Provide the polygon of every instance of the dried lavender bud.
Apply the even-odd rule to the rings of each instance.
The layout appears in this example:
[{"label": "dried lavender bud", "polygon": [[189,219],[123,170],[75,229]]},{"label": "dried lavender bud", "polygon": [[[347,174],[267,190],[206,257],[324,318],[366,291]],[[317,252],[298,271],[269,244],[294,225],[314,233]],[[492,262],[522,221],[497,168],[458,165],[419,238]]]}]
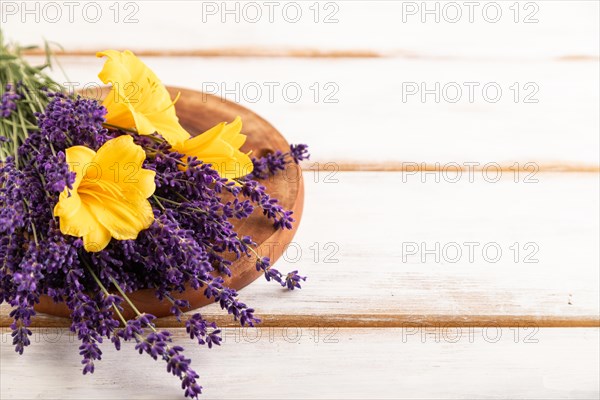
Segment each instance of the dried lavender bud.
[{"label": "dried lavender bud", "polygon": [[2,95],[0,99],[0,118],[9,118],[13,112],[17,109],[17,104],[15,103],[23,97],[17,92],[17,88],[12,86],[9,82],[5,87],[5,91]]},{"label": "dried lavender bud", "polygon": [[286,287],[290,290],[294,290],[294,288],[302,289],[301,288],[300,281],[306,281],[307,278],[299,275],[297,270],[296,270],[287,274],[285,281],[285,283]]},{"label": "dried lavender bud", "polygon": [[300,144],[296,145],[290,145],[290,151],[285,153],[278,151],[266,154],[266,155],[260,158],[252,158],[253,166],[253,172],[245,178],[249,179],[262,180],[275,175],[280,171],[284,171],[287,165],[293,162],[298,164],[302,161],[310,158],[310,154],[308,152],[308,146],[304,144]]},{"label": "dried lavender bud", "polygon": [[217,328],[216,324],[213,322],[208,322],[202,318],[201,314],[196,313],[189,318],[185,323],[186,331],[189,335],[191,339],[196,339],[200,345],[206,345],[211,349],[213,345],[219,346],[222,339],[220,336],[221,330]]},{"label": "dried lavender bud", "polygon": [[299,164],[301,161],[310,159],[310,155],[308,152],[308,146],[305,144],[292,145],[290,147],[290,154],[296,164]]}]

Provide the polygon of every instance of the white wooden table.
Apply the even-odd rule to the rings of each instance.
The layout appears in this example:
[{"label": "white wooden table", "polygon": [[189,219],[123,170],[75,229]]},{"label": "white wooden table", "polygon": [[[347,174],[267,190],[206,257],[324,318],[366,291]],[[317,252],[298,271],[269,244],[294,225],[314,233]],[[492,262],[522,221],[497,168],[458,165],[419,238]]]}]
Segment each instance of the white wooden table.
[{"label": "white wooden table", "polygon": [[[201,375],[205,398],[544,398],[596,398],[600,397],[599,178],[599,2],[591,1],[480,2],[470,20],[464,3],[427,2],[428,10],[439,9],[439,24],[435,14],[423,14],[422,2],[354,1],[277,3],[270,22],[266,3],[177,1],[97,2],[102,17],[94,24],[92,9],[84,17],[81,2],[69,23],[67,6],[58,1],[62,18],[40,3],[40,21],[3,1],[2,27],[8,36],[23,43],[40,42],[42,35],[65,46],[61,64],[78,87],[94,82],[103,62],[92,55],[105,48],[133,49],[167,84],[212,92],[251,108],[275,125],[292,142],[310,143],[313,160],[305,164],[306,202],[304,217],[293,247],[277,265],[279,270],[298,269],[310,277],[302,291],[285,292],[259,279],[240,294],[264,320],[262,328],[239,329],[213,305],[200,310],[226,328],[223,347],[211,350],[196,348],[172,318],[158,321],[171,329]],[[68,321],[39,315],[32,346],[20,357],[11,348],[7,306],[1,305],[0,399],[180,399],[178,380],[170,378],[160,365],[126,347],[119,353],[107,343],[93,377],[81,375],[76,339],[67,331]],[[463,17],[454,24],[457,5]],[[292,24],[298,6],[303,16]],[[502,12],[499,22],[494,21],[497,6]]]}]

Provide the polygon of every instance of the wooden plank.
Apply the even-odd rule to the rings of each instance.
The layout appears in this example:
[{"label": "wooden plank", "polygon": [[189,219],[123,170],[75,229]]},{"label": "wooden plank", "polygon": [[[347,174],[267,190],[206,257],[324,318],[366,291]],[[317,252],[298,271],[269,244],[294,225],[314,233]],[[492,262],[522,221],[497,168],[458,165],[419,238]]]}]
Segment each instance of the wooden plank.
[{"label": "wooden plank", "polygon": [[[521,168],[529,162],[544,170],[599,171],[600,107],[598,62],[513,62],[379,59],[323,60],[279,59],[162,58],[147,57],[146,61],[166,84],[211,92],[249,107],[274,124],[291,143],[304,142],[312,144],[313,161],[321,163],[333,162],[343,169],[402,170],[425,167],[442,169],[449,163],[467,170],[470,165],[480,169],[489,163],[508,168]],[[73,86],[81,87],[98,82],[96,75],[103,61],[92,57],[64,57],[63,62]],[[503,94],[495,104],[491,102],[495,89],[489,89],[489,96],[483,93],[484,85],[498,86]],[[448,88],[445,96],[443,86],[450,88],[455,83],[462,88],[460,101],[450,102],[457,94]],[[422,100],[422,90],[434,89],[439,82],[440,102],[431,93]],[[465,81],[480,85],[474,90],[472,103]],[[515,104],[515,81],[520,89]],[[415,84],[420,93],[409,95]],[[531,95],[530,100],[538,103],[525,103],[525,97]],[[66,80],[57,73],[61,83]]]},{"label": "wooden plank", "polygon": [[[174,330],[174,342],[184,345],[203,386],[205,398],[216,399],[338,398],[353,399],[426,399],[437,398],[460,399],[485,398],[536,399],[561,398],[597,399],[599,394],[599,331],[595,329],[477,329],[449,330],[355,329],[322,330],[292,329],[226,330],[224,344],[216,349],[199,348],[187,338],[183,330]],[[96,363],[96,372],[92,377],[81,375],[76,339],[64,330],[35,331],[34,344],[21,357],[12,350],[8,333],[2,334],[0,373],[0,396],[4,399],[60,398],[65,399],[120,399],[181,398],[178,379],[167,374],[161,361],[155,362],[145,355],[139,356],[129,344],[125,344],[120,352],[116,352],[110,343],[103,345],[103,360]]]},{"label": "wooden plank", "polygon": [[[255,308],[267,326],[378,326],[399,327],[407,325],[440,326],[600,326],[599,277],[599,180],[596,174],[537,174],[538,183],[515,183],[513,176],[504,176],[498,183],[488,183],[476,174],[472,183],[465,177],[457,183],[435,182],[436,176],[424,174],[425,184],[418,175],[405,176],[401,173],[338,173],[329,178],[338,182],[325,183],[323,175],[305,172],[306,194],[304,217],[293,245],[276,266],[282,272],[298,269],[309,278],[300,291],[287,292],[261,279],[241,291],[242,300]],[[225,325],[232,323],[214,304],[199,311]],[[69,321],[41,318],[42,325],[65,326]],[[4,305],[0,325],[8,326],[7,309]],[[439,242],[439,260],[424,251],[434,249]],[[179,326],[171,318],[160,323],[167,326]],[[472,243],[474,250],[471,263],[467,243]],[[461,258],[454,262],[457,246],[462,252]],[[495,248],[502,250],[502,255],[496,260]],[[515,261],[516,248],[520,249]]]},{"label": "wooden plank", "polygon": [[150,53],[229,56],[233,55],[252,56],[260,55],[313,57],[318,56],[396,56],[414,58],[478,58],[501,59],[597,58],[599,45],[598,3],[591,1],[568,1],[518,2],[478,2],[472,10],[465,2],[442,1],[425,3],[418,1],[359,1],[277,2],[271,11],[268,2],[172,1],[157,1],[109,3],[80,2],[70,11],[68,5],[49,6],[39,3],[4,2],[3,25],[9,36],[23,43],[40,42],[43,37],[60,43],[68,50],[92,53],[103,47],[123,47]]}]

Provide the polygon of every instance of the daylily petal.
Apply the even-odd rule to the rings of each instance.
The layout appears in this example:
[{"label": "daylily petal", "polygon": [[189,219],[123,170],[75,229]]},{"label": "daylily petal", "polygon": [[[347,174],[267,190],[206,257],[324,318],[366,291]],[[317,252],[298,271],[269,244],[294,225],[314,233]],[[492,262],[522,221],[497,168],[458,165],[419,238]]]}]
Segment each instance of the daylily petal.
[{"label": "daylily petal", "polygon": [[242,126],[242,121],[239,116],[230,124],[226,124],[223,128],[223,140],[227,142],[236,149],[239,149],[245,142],[247,138],[245,135],[241,134]]},{"label": "daylily petal", "polygon": [[142,198],[145,199],[154,193],[156,188],[154,179],[156,175],[154,171],[148,170],[141,168],[146,157],[144,150],[133,142],[133,138],[128,135],[122,135],[105,143],[98,151],[94,160],[102,170],[101,182],[97,183],[102,186],[102,182],[117,184],[122,192],[137,191]]},{"label": "daylily petal", "polygon": [[110,124],[128,129],[135,129],[136,127],[135,121],[132,115],[131,108],[126,100],[118,96],[117,92],[113,88],[105,98],[102,105],[107,109],[106,121]]},{"label": "daylily petal", "polygon": [[103,227],[109,231],[111,236],[118,240],[129,240],[136,239],[138,234],[142,230],[146,229],[154,222],[154,215],[150,204],[145,198],[139,197],[133,201],[124,197],[120,199],[115,199],[110,192],[99,189],[95,191],[93,195],[86,196],[82,195],[83,200],[88,206]]},{"label": "daylily petal", "polygon": [[87,252],[97,252],[103,250],[109,243],[111,239],[111,233],[105,228],[101,225],[97,225],[94,229],[87,234],[83,236],[84,248]]},{"label": "daylily petal", "polygon": [[247,175],[252,172],[253,168],[253,164],[249,156],[245,154],[241,153],[241,154],[232,159],[225,159],[221,161],[215,160],[213,164],[213,168],[217,170],[220,176],[224,178],[233,179]]},{"label": "daylily petal", "polygon": [[199,135],[186,140],[183,144],[179,146],[175,146],[176,149],[189,154],[192,154],[192,152],[199,152],[220,135],[226,123],[222,122]]},{"label": "daylily petal", "polygon": [[96,53],[97,58],[107,57],[107,60],[98,76],[104,84],[113,83],[111,84],[132,82],[132,74],[130,69],[123,59],[123,53],[115,50],[104,50],[106,51]]},{"label": "daylily petal", "polygon": [[73,172],[76,172],[76,181],[74,185],[74,190],[76,185],[77,187],[83,176],[86,169],[93,160],[96,154],[94,151],[84,146],[74,146],[69,148],[65,151],[66,161],[69,165]]},{"label": "daylily petal", "polygon": [[175,112],[174,103],[171,99],[170,94],[151,69],[146,65],[130,51],[119,52],[114,50],[108,50],[97,53],[97,57],[108,57],[99,77],[102,81],[113,85],[109,94],[103,102],[108,111],[106,118],[107,123],[127,128],[135,128],[140,135],[148,135],[156,132],[163,136],[171,145],[179,144],[190,137],[189,133],[181,126]]},{"label": "daylily petal", "polygon": [[[71,213],[57,214],[55,209],[55,216],[59,216],[61,234],[79,237],[85,236],[95,229],[99,224],[99,222],[93,214],[91,213],[89,208],[80,200],[80,206],[75,211]],[[64,208],[64,200],[61,199],[57,206],[62,203]],[[79,200],[80,197],[76,192],[75,194]]]},{"label": "daylily petal", "polygon": [[75,181],[73,184],[73,189],[71,190],[67,188],[61,193],[60,200],[56,205],[54,209],[54,216],[61,216],[71,218],[74,214],[78,212],[81,206],[81,201],[77,191],[86,169],[92,161],[96,153],[92,150],[83,146],[74,146],[67,149],[65,153],[66,157],[66,162],[69,164],[70,170],[76,173]]},{"label": "daylily petal", "polygon": [[[168,113],[160,114],[144,114],[136,112],[132,112],[137,127],[140,134],[149,134],[157,132],[170,144],[173,146],[179,145],[189,138],[190,134],[180,125],[176,116],[169,116]],[[151,133],[141,133],[142,131]]]},{"label": "daylily petal", "polygon": [[114,50],[107,50],[102,52],[97,52],[97,57],[107,57],[104,67],[98,76],[105,84],[111,83],[114,89],[118,90],[118,95],[129,101],[133,104],[144,103],[145,108],[151,107],[156,110],[162,110],[172,103],[168,92],[154,72],[130,51],[128,50],[121,52]]},{"label": "daylily petal", "polygon": [[221,123],[198,136],[187,140],[180,146],[174,146],[175,150],[183,154],[187,157],[196,157],[203,162],[211,164],[214,169],[218,171],[221,177],[231,179],[247,175],[253,171],[253,164],[248,154],[243,153],[238,149],[246,142],[246,136],[241,133],[242,125],[241,118],[237,117],[231,124]]}]

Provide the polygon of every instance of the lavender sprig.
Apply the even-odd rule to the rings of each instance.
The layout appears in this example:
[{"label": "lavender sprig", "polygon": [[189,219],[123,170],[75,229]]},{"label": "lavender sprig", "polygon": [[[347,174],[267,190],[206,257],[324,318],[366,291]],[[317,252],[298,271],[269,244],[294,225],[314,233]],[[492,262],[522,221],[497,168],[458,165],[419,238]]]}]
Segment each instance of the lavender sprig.
[{"label": "lavender sprig", "polygon": [[[116,348],[120,349],[120,339],[127,341],[133,339],[137,342],[135,348],[141,354],[145,352],[151,356],[155,361],[160,356],[167,364],[167,371],[180,378],[182,382],[182,387],[185,391],[184,393],[186,397],[197,398],[203,388],[198,384],[196,380],[199,376],[190,366],[191,360],[184,357],[181,353],[184,349],[178,345],[172,346],[167,343],[172,342],[170,333],[166,331],[158,331],[152,321],[156,318],[153,315],[140,312],[128,297],[115,279],[111,277],[110,279],[114,286],[136,314],[136,319],[128,321],[124,318],[119,307],[114,303],[111,305],[125,327],[114,336],[118,339],[112,340]],[[111,295],[90,266],[86,262],[86,267],[98,286],[107,297]],[[145,336],[145,330],[149,328],[151,332]]]},{"label": "lavender sprig", "polygon": [[263,271],[265,277],[268,282],[272,280],[280,284],[290,290],[294,290],[296,288],[301,289],[300,281],[306,281],[307,278],[299,275],[297,270],[290,272],[283,279],[283,274],[274,268],[270,264],[270,259],[267,257],[261,257],[257,256],[255,264],[257,271]]},{"label": "lavender sprig", "polygon": [[189,334],[191,339],[196,339],[200,345],[207,345],[209,349],[214,345],[220,346],[222,339],[220,336],[221,330],[217,328],[216,324],[213,322],[209,322],[202,318],[201,314],[196,313],[187,320],[185,324],[187,333]]},{"label": "lavender sprig", "polygon": [[308,146],[304,144],[300,144],[296,145],[292,144],[289,152],[284,153],[278,150],[275,152],[269,153],[260,158],[253,158],[253,172],[246,177],[249,179],[256,179],[263,180],[280,172],[285,170],[288,164],[292,163],[299,164],[304,160],[310,159],[310,155],[308,152]]}]

